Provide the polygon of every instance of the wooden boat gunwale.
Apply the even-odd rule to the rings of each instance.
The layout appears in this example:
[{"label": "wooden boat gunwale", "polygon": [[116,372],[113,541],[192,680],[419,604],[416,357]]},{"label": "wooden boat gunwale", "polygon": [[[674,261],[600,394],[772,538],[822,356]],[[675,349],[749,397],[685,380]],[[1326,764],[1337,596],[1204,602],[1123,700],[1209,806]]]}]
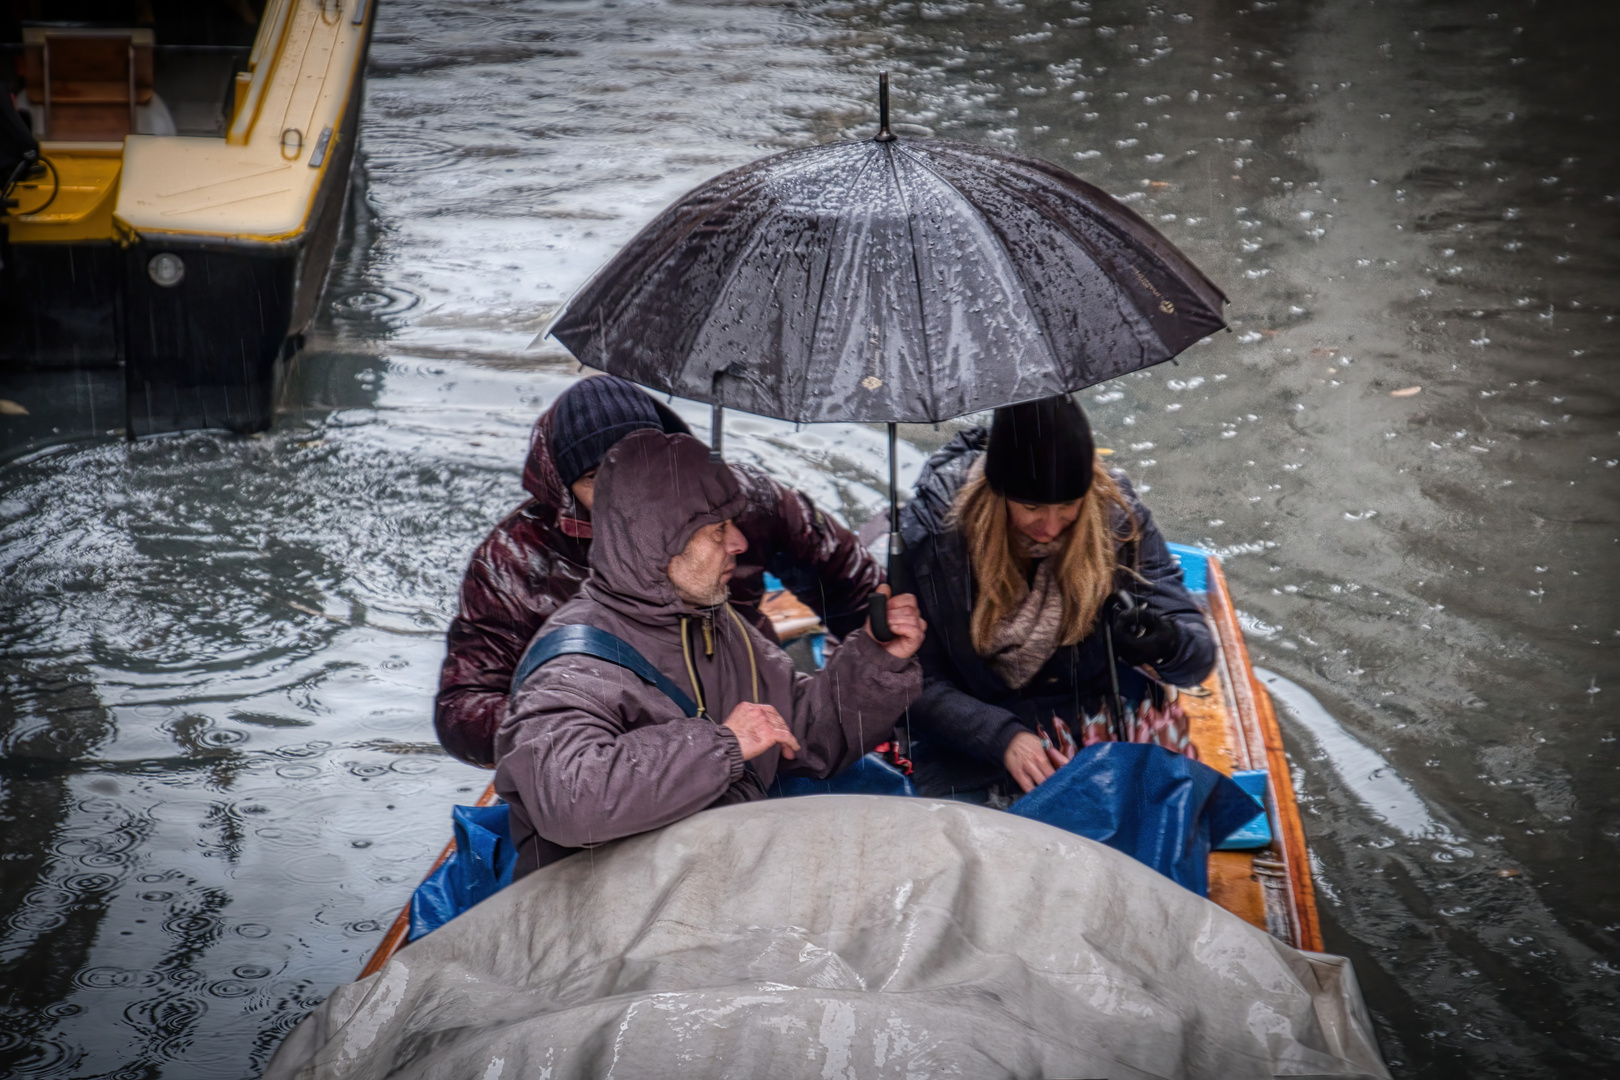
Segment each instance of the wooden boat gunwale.
[{"label": "wooden boat gunwale", "polygon": [[[358,978],[364,978],[378,971],[405,945],[410,923],[411,904],[409,900],[390,926]],[[424,877],[430,877],[449,857],[456,847],[453,838],[443,849]],[[481,807],[491,805],[498,801],[492,781],[474,805]]]},{"label": "wooden boat gunwale", "polygon": [[[1221,565],[1215,554],[1206,552],[1208,613],[1219,643],[1220,660],[1206,685],[1224,675],[1223,683],[1231,689],[1231,711],[1249,748],[1249,767],[1267,769],[1267,809],[1273,837],[1272,847],[1253,853],[1240,853],[1249,858],[1251,873],[1263,890],[1285,892],[1283,908],[1287,916],[1287,928],[1262,925],[1276,936],[1303,951],[1322,951],[1322,942],[1308,851],[1289,765],[1269,695],[1256,679]],[[1220,767],[1220,763],[1206,759],[1206,763]],[[1232,854],[1216,852],[1211,857]]]}]

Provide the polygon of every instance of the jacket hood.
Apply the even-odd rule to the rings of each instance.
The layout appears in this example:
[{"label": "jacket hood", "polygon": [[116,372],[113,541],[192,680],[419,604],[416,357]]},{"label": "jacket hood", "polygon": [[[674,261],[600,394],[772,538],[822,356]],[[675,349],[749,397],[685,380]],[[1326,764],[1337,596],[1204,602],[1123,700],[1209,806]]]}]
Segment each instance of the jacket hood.
[{"label": "jacket hood", "polygon": [[966,481],[973,464],[987,448],[989,436],[985,427],[973,427],[960,432],[949,442],[929,458],[919,475],[913,498],[907,503],[902,516],[902,537],[908,547],[920,542],[926,535],[936,535],[947,531],[947,523],[956,495]]},{"label": "jacket hood", "polygon": [[549,408],[536,419],[532,429],[528,454],[522,477],[522,486],[537,501],[554,510],[560,508],[568,495],[567,490],[561,482],[549,449],[549,423],[552,412]]},{"label": "jacket hood", "polygon": [[648,622],[690,611],[675,591],[666,571],[669,562],[700,528],[737,517],[748,502],[729,466],[710,460],[708,447],[689,435],[670,435],[644,428],[623,438],[609,451],[597,474],[594,503],[593,541],[590,552],[592,574],[584,586],[592,598],[625,615]]}]

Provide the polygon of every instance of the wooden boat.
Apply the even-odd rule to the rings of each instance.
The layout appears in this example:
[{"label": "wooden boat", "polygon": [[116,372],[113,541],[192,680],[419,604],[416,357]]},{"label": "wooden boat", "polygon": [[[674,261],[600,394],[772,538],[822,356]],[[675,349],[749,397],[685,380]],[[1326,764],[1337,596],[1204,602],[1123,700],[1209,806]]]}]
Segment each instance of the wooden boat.
[{"label": "wooden boat", "polygon": [[1267,770],[1267,808],[1273,840],[1269,847],[1253,851],[1212,851],[1209,866],[1209,899],[1295,948],[1321,952],[1322,942],[1308,852],[1289,767],[1269,695],[1255,678],[1219,560],[1214,555],[1176,547],[1190,586],[1198,582],[1193,563],[1198,554],[1204,559],[1203,588],[1190,590],[1204,607],[1218,643],[1216,666],[1203,685],[1211,694],[1202,698],[1186,696],[1181,700],[1191,722],[1191,737],[1203,762],[1227,774],[1241,770]]},{"label": "wooden boat", "polygon": [[[271,0],[255,5],[169,5],[143,25],[57,22],[21,25],[8,53],[0,53],[0,75],[10,60],[25,90],[16,102],[40,143],[42,168],[9,193],[16,205],[0,211],[0,372],[46,387],[52,372],[122,371],[128,435],[210,427],[255,432],[271,422],[276,379],[303,339],[330,266],[350,175],[374,5],[372,0]],[[55,20],[72,18],[78,5],[69,0],[47,6]],[[262,7],[256,27],[242,17]]]},{"label": "wooden boat", "polygon": [[[1217,641],[1217,664],[1203,685],[1208,696],[1181,698],[1191,722],[1191,736],[1202,761],[1224,773],[1260,769],[1267,770],[1267,808],[1273,840],[1270,846],[1256,850],[1211,852],[1209,867],[1209,900],[1296,948],[1320,952],[1322,944],[1307,850],[1288,765],[1269,697],[1255,678],[1218,558],[1196,549],[1174,545],[1192,595],[1203,605]],[[787,593],[772,593],[763,606],[775,625],[786,630],[784,640],[818,630],[814,613]],[[362,978],[378,972],[406,942],[410,921],[408,904],[400,913],[360,974]],[[497,799],[491,784],[476,805],[489,805]],[[446,846],[428,872],[438,868],[453,850],[453,843]]]}]

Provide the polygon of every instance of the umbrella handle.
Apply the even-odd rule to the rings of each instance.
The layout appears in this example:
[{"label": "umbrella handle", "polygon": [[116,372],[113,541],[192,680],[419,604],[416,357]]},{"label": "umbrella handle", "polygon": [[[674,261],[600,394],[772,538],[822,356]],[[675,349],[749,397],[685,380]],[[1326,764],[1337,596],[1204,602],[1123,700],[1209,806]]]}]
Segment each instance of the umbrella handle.
[{"label": "umbrella handle", "polygon": [[886,643],[893,640],[895,636],[888,626],[887,615],[887,596],[874,592],[868,598],[868,613],[872,638],[881,643]]}]

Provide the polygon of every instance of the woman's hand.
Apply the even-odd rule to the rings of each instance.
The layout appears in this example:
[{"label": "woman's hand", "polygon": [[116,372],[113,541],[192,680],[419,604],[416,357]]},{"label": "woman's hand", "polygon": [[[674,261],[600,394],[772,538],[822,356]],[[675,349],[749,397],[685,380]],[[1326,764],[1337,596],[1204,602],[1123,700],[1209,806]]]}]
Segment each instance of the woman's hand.
[{"label": "woman's hand", "polygon": [[1114,648],[1121,659],[1131,665],[1147,664],[1157,666],[1175,654],[1181,643],[1181,632],[1174,622],[1157,614],[1142,604],[1138,603],[1129,609],[1116,608],[1110,617]]},{"label": "woman's hand", "polygon": [[1004,754],[1004,765],[1024,793],[1028,793],[1068,762],[1069,758],[1034,735],[1026,731],[1014,736]]}]

